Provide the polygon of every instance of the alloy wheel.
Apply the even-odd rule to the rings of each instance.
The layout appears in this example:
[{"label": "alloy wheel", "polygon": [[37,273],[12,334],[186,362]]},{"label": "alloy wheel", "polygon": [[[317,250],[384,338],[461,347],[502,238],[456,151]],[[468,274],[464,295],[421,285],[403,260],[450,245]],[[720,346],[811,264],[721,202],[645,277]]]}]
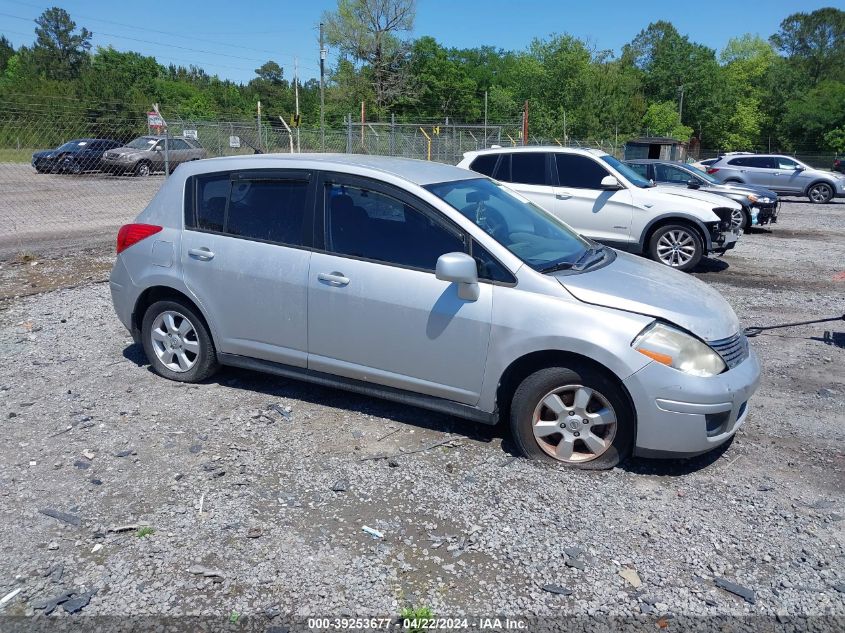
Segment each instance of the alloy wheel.
[{"label": "alloy wheel", "polygon": [[810,189],[809,196],[812,202],[817,203],[825,203],[829,201],[832,196],[831,188],[827,185],[823,184],[817,184]]},{"label": "alloy wheel", "polygon": [[185,315],[175,311],[165,311],[158,315],[153,322],[150,332],[152,347],[159,361],[169,370],[180,373],[188,371],[196,364],[200,353],[200,345],[195,327]]},{"label": "alloy wheel", "polygon": [[150,175],[151,171],[149,164],[144,162],[139,164],[135,172],[140,176],[146,177]]},{"label": "alloy wheel", "polygon": [[661,262],[672,267],[680,267],[685,265],[691,261],[695,255],[696,249],[695,241],[692,236],[688,231],[681,229],[674,229],[663,234],[659,239],[657,245],[657,255]]},{"label": "alloy wheel", "polygon": [[596,459],[606,452],[613,443],[617,429],[617,419],[615,411],[609,401],[599,391],[577,384],[559,387],[546,394],[538,403],[533,413],[532,428],[536,442],[543,451],[556,460],[572,464],[582,463]]},{"label": "alloy wheel", "polygon": [[738,229],[742,229],[745,222],[745,215],[743,209],[734,209],[731,213],[731,229],[734,230]]}]

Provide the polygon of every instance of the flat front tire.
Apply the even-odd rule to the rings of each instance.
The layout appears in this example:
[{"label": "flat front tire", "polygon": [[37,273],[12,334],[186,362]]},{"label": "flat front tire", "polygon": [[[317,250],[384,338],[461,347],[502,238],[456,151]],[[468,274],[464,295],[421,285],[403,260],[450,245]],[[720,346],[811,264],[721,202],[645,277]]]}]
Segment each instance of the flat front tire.
[{"label": "flat front tire", "polygon": [[514,393],[510,409],[510,426],[515,443],[526,457],[566,466],[592,470],[609,469],[621,463],[631,454],[635,436],[635,415],[620,386],[603,374],[587,367],[572,366],[541,369],[525,378]]},{"label": "flat front tire", "polygon": [[160,375],[171,380],[193,383],[203,381],[217,371],[218,365],[216,350],[205,323],[192,307],[177,301],[165,300],[152,303],[144,314],[141,331],[143,348],[153,370]]},{"label": "flat front tire", "polygon": [[696,230],[691,225],[678,223],[661,226],[655,231],[649,241],[649,254],[652,259],[660,263],[685,272],[695,268],[702,258],[704,249],[702,239]]}]

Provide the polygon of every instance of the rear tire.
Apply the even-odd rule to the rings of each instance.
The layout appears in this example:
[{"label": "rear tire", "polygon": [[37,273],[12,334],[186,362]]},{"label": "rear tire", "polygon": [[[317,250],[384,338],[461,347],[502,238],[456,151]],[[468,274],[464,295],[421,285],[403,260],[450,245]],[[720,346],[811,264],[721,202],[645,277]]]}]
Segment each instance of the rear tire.
[{"label": "rear tire", "polygon": [[834,191],[832,186],[826,183],[816,183],[809,188],[807,194],[809,200],[814,203],[819,204],[825,204],[831,201],[834,196]]},{"label": "rear tire", "polygon": [[648,252],[650,257],[657,262],[685,272],[695,268],[701,260],[704,251],[702,239],[697,230],[688,224],[682,223],[662,225],[653,233],[649,241]]},{"label": "rear tire", "polygon": [[214,374],[219,367],[214,343],[204,322],[194,309],[186,304],[175,300],[165,300],[153,303],[145,312],[142,322],[141,332],[143,348],[153,370],[161,376],[176,381],[193,383],[202,381]]},{"label": "rear tire", "polygon": [[631,455],[635,436],[635,414],[620,386],[603,374],[590,368],[574,365],[570,368],[556,367],[542,369],[528,376],[515,391],[510,408],[510,425],[514,441],[524,456],[559,465],[593,470],[608,469],[618,465]]}]

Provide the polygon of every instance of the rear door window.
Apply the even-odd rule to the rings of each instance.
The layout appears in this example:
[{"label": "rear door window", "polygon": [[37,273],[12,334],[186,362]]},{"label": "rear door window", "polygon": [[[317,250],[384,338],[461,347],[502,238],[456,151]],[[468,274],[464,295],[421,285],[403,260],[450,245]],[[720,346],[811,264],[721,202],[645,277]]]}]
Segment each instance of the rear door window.
[{"label": "rear door window", "polygon": [[564,153],[555,154],[558,179],[560,186],[565,187],[589,189],[601,189],[601,180],[611,174],[597,162],[586,156]]},{"label": "rear door window", "polygon": [[650,177],[648,173],[648,165],[641,163],[626,163],[629,167],[644,178],[649,179]]},{"label": "rear door window", "polygon": [[664,182],[680,184],[686,184],[689,180],[693,178],[690,174],[674,166],[661,164],[654,164],[655,174],[655,180],[658,182]]},{"label": "rear door window", "polygon": [[514,152],[511,156],[511,173],[509,182],[521,184],[538,185],[551,185],[548,176],[546,153],[540,152]]}]

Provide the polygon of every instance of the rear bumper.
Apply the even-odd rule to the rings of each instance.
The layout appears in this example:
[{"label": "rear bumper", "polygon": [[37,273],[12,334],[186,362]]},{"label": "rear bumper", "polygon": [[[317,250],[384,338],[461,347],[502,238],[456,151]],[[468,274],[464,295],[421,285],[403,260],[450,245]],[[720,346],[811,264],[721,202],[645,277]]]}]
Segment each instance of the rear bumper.
[{"label": "rear bumper", "polygon": [[730,439],[747,419],[749,400],[759,385],[761,367],[758,359],[752,348],[744,361],[732,369],[720,375],[707,378],[688,375],[655,362],[649,364],[623,381],[635,404],[638,422],[637,437],[634,451],[636,455],[650,457],[673,457],[698,455],[712,450]]}]

